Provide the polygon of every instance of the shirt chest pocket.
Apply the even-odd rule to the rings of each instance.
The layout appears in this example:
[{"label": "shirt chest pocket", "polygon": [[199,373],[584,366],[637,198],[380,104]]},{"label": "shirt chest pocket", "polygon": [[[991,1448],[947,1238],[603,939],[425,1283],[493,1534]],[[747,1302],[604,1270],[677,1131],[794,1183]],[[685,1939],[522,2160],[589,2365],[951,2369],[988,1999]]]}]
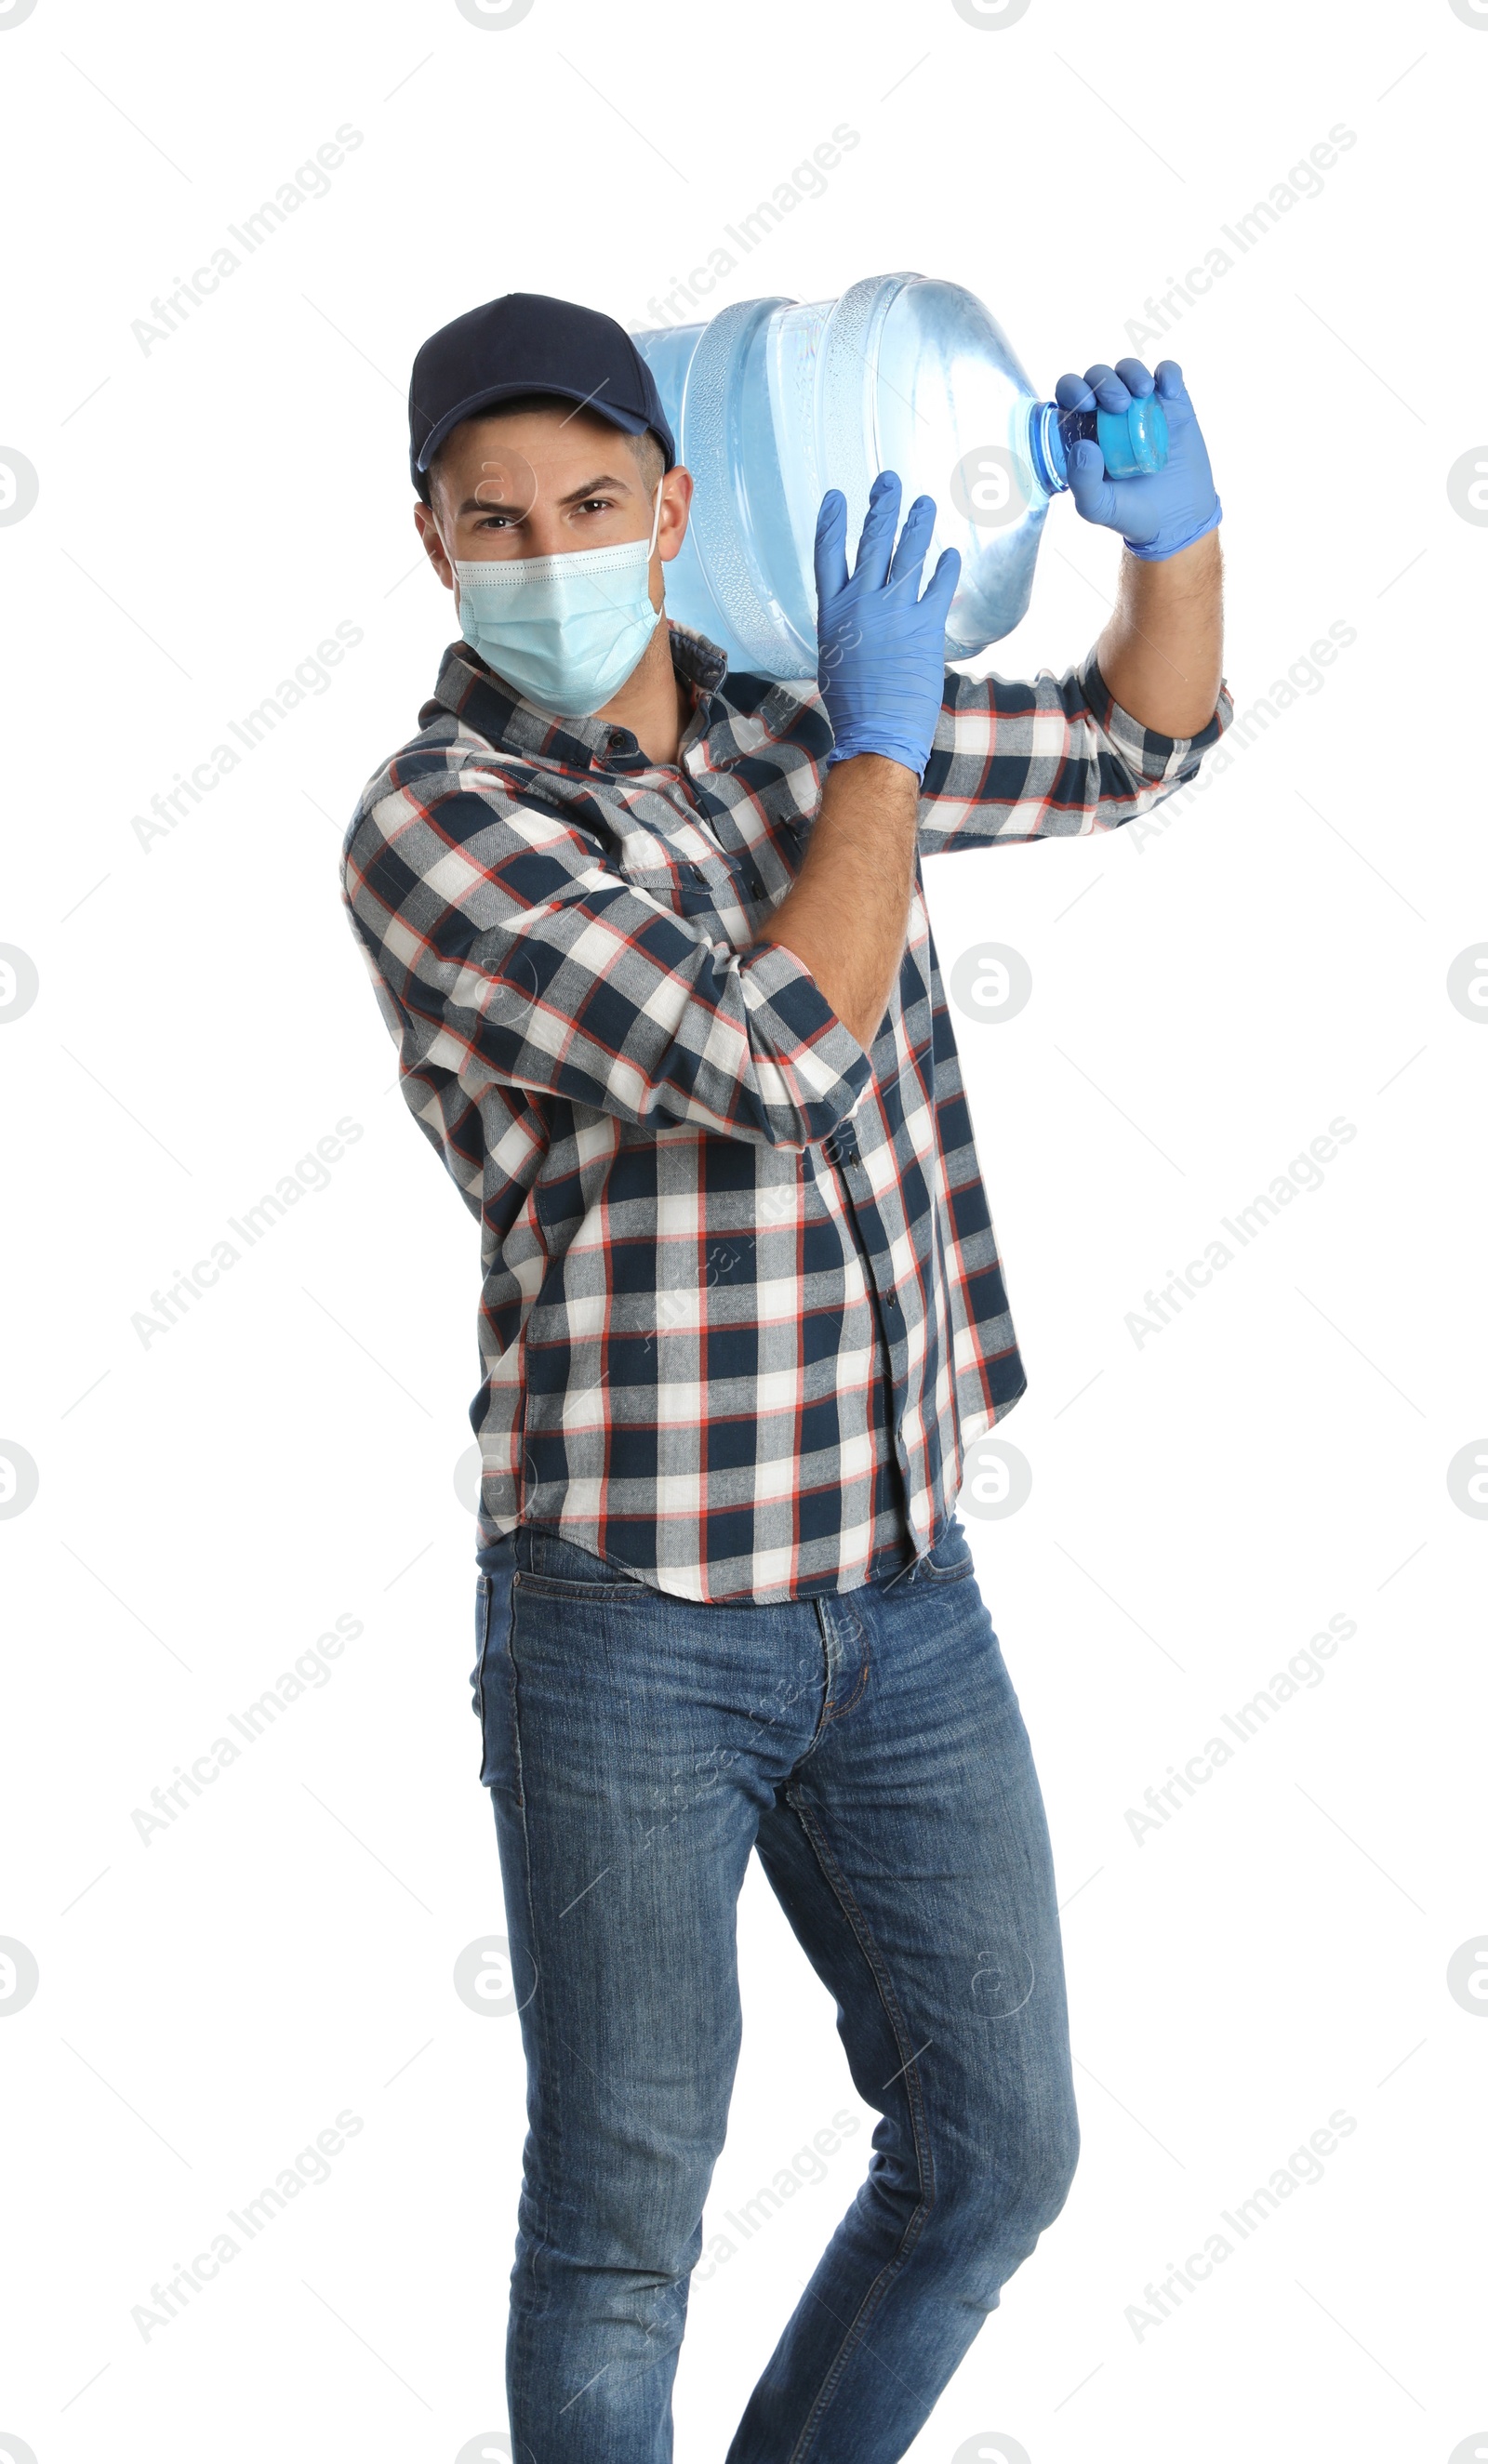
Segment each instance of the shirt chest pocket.
[{"label": "shirt chest pocket", "polygon": [[717,918],[722,926],[741,928],[741,918],[746,918],[752,895],[745,866],[737,870],[708,833],[680,816],[664,827],[632,822],[622,833],[617,864],[627,879],[659,904],[685,917]]}]

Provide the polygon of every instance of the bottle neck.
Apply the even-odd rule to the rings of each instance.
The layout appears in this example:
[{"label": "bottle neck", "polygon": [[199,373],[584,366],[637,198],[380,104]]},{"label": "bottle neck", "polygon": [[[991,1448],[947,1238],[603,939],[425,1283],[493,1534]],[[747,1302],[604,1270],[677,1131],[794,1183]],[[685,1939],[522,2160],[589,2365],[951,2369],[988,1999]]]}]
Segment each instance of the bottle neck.
[{"label": "bottle neck", "polygon": [[1089,438],[1099,446],[1107,478],[1123,479],[1162,470],[1166,463],[1170,444],[1168,425],[1162,398],[1155,392],[1145,398],[1132,399],[1122,412],[1108,412],[1094,406],[1081,411],[1063,411],[1053,402],[1034,403],[1029,409],[1028,452],[1035,476],[1050,496],[1068,490],[1068,452],[1077,441]]},{"label": "bottle neck", "polygon": [[1028,450],[1034,475],[1045,492],[1051,496],[1068,490],[1066,449],[1059,426],[1060,412],[1055,402],[1043,402],[1030,406]]}]

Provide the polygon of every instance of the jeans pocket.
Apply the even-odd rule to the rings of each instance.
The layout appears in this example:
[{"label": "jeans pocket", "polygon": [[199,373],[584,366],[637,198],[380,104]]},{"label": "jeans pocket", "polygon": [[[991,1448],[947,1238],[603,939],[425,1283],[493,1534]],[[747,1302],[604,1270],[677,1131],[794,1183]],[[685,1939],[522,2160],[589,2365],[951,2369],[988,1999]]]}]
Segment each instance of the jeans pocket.
[{"label": "jeans pocket", "polygon": [[502,1552],[507,1562],[496,1572],[477,1574],[476,1612],[477,1661],[471,1676],[473,1707],[479,1721],[481,1740],[480,1781],[485,1787],[509,1786],[521,1802],[519,1757],[517,1749],[514,1675],[510,1645],[513,1578],[508,1552]]},{"label": "jeans pocket", "polygon": [[489,1628],[493,1584],[490,1575],[479,1574],[477,1585],[475,1617],[475,1663],[471,1672],[472,1708],[477,1720],[483,1720],[483,1676],[485,1652]]},{"label": "jeans pocket", "polygon": [[933,1549],[917,1562],[913,1579],[917,1582],[946,1584],[965,1580],[974,1574],[974,1560],[964,1526],[954,1517],[949,1528]]},{"label": "jeans pocket", "polygon": [[535,1526],[524,1527],[515,1581],[522,1593],[582,1600],[644,1595],[647,1589],[641,1578],[612,1559],[592,1552],[556,1532]]}]

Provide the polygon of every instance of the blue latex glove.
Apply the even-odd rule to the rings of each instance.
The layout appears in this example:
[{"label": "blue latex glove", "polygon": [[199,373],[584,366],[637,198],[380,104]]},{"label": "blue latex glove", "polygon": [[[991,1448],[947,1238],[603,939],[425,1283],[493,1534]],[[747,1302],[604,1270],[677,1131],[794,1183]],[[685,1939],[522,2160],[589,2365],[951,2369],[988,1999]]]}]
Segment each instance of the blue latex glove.
[{"label": "blue latex glove", "polygon": [[[1147,561],[1163,561],[1199,539],[1220,522],[1222,510],[1212,480],[1206,445],[1183,380],[1181,366],[1166,359],[1157,365],[1155,385],[1168,421],[1169,454],[1163,470],[1116,482],[1104,477],[1104,466],[1098,443],[1083,438],[1068,454],[1069,486],[1079,515],[1088,520],[1122,533],[1125,546],[1134,555]],[[1103,363],[1092,365],[1083,377],[1063,375],[1055,391],[1059,407],[1066,409],[1124,411],[1132,398],[1144,399],[1154,391],[1154,377],[1139,359],[1123,358],[1114,369]]]},{"label": "blue latex glove", "polygon": [[866,753],[882,755],[923,776],[944,691],[946,620],[962,563],[957,550],[945,549],[922,597],[916,595],[935,517],[934,499],[922,495],[912,505],[895,548],[901,487],[897,473],[880,472],[873,485],[852,579],[845,566],[846,501],[840,490],[829,490],[822,500],[813,552],[818,606],[819,687],[835,737],[827,764]]}]

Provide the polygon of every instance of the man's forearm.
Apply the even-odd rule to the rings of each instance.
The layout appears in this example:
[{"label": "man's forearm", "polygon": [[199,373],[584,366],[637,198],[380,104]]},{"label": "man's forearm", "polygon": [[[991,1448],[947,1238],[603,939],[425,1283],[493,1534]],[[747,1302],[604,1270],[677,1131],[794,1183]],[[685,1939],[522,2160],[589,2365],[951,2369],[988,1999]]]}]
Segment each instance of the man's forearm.
[{"label": "man's forearm", "polygon": [[807,966],[822,995],[860,1045],[870,1046],[882,1021],[903,954],[914,871],[920,782],[913,770],[885,757],[864,754],[833,765],[828,773],[819,812],[797,881],[759,932],[758,939],[786,947]]},{"label": "man's forearm", "polygon": [[1168,737],[1188,737],[1201,730],[1214,714],[1221,679],[1222,629],[1222,560],[1217,528],[1169,558],[1152,561],[1122,554],[1116,608],[1096,646],[1101,675],[1118,703],[1143,725]]}]

